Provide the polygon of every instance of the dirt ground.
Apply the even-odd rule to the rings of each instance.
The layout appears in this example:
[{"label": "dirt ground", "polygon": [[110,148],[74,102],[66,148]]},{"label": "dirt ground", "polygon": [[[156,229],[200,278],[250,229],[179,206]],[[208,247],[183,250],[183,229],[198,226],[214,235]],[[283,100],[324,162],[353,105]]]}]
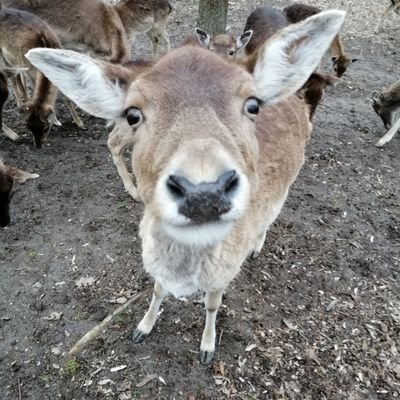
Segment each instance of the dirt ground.
[{"label": "dirt ground", "polygon": [[[147,298],[118,316],[104,332],[75,358],[68,357],[68,351],[75,342],[128,298],[153,284],[142,268],[138,226],[143,206],[133,202],[124,190],[106,146],[107,132],[104,122],[80,113],[89,129],[77,130],[60,102],[58,115],[64,126],[53,130],[48,144],[41,150],[34,149],[29,134],[9,101],[4,121],[24,137],[18,144],[0,136],[0,151],[6,162],[40,174],[40,178],[17,187],[12,206],[12,225],[0,231],[0,398],[5,400],[104,399],[272,399],[331,400],[400,399],[400,301],[399,297],[400,235],[399,135],[381,150],[372,145],[384,132],[383,124],[373,112],[369,99],[372,92],[400,78],[400,42],[399,17],[388,20],[385,31],[376,38],[371,33],[377,17],[383,6],[372,0],[352,1],[312,1],[327,9],[329,5],[350,10],[344,36],[346,49],[358,62],[351,66],[343,82],[329,90],[317,114],[304,168],[293,186],[285,207],[269,233],[261,257],[245,263],[240,274],[227,289],[217,321],[218,346],[213,365],[203,366],[198,363],[198,352],[205,313],[197,299],[168,299],[163,303],[161,316],[151,336],[142,344],[134,345],[128,338],[148,306]],[[197,1],[175,1],[169,29],[174,46],[195,26]],[[229,24],[232,30],[239,33],[249,12],[261,1],[232,1]],[[142,38],[136,47],[137,54],[149,54],[149,42]],[[289,2],[276,1],[271,3],[281,7]]]}]

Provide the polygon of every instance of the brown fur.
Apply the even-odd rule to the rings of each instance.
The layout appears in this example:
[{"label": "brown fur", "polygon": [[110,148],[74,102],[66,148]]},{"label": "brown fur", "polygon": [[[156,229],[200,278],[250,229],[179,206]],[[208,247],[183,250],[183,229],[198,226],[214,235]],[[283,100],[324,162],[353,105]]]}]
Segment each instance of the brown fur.
[{"label": "brown fur", "polygon": [[45,20],[55,31],[65,46],[77,49],[82,45],[91,49],[96,53],[108,56],[111,62],[119,63],[130,60],[130,46],[127,33],[132,40],[135,33],[146,32],[151,36],[153,43],[160,40],[161,32],[165,34],[165,27],[171,8],[167,0],[122,0],[114,6],[108,4],[102,0],[1,0],[3,5],[30,11]]},{"label": "brown fur", "polygon": [[[357,60],[355,59],[351,60],[345,52],[344,48],[339,35],[337,35],[332,42],[330,50],[332,57],[333,68],[335,72],[337,77],[340,77],[347,71],[349,64]],[[313,15],[320,13],[321,11],[319,8],[299,3],[295,3],[285,8],[284,8],[283,12],[286,16],[288,21],[291,23],[296,23],[301,21]]]},{"label": "brown fur", "polygon": [[318,105],[321,101],[326,87],[332,85],[334,82],[334,77],[328,75],[324,75],[317,72],[314,72],[300,91],[303,95],[306,102],[310,108],[310,121],[312,121],[316,111]]},{"label": "brown fur", "polygon": [[254,10],[247,19],[244,31],[253,30],[253,35],[246,47],[245,50],[248,55],[253,53],[269,39],[275,33],[289,24],[289,23],[286,17],[281,11],[269,6],[263,6],[265,7],[260,7]]}]

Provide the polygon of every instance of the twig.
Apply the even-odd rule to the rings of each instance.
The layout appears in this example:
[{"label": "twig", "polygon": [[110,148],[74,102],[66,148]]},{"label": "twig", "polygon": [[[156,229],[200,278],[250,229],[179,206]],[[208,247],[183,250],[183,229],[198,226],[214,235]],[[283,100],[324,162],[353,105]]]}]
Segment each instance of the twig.
[{"label": "twig", "polygon": [[19,377],[17,377],[18,387],[18,396],[19,400],[22,400],[22,394],[21,385]]},{"label": "twig", "polygon": [[143,297],[151,293],[152,289],[153,288],[149,288],[137,294],[130,299],[125,303],[116,309],[113,313],[109,315],[101,322],[93,328],[80,339],[72,348],[69,352],[70,355],[73,355],[79,352],[90,342],[98,336],[103,328],[110,323],[113,318],[117,315],[124,311],[129,305]]}]

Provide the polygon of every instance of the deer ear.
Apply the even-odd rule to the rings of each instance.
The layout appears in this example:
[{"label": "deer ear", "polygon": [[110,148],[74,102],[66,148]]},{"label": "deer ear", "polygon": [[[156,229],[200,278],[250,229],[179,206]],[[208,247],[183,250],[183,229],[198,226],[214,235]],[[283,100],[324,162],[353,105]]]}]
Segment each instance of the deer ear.
[{"label": "deer ear", "polygon": [[209,34],[202,30],[198,28],[195,28],[195,32],[199,42],[201,45],[207,48],[209,47],[211,40],[211,38]]},{"label": "deer ear", "polygon": [[345,20],[345,11],[332,10],[319,13],[299,23],[291,25],[281,30],[268,40],[259,51],[253,73],[260,96],[266,102],[274,103],[291,95],[301,88],[318,65]]},{"label": "deer ear", "polygon": [[353,63],[359,60],[360,59],[354,58],[356,59],[352,59],[351,62]]},{"label": "deer ear", "polygon": [[253,34],[253,30],[249,30],[247,31],[246,31],[239,36],[236,41],[237,49],[244,48],[249,42]]},{"label": "deer ear", "polygon": [[[115,120],[121,117],[123,109],[128,85],[121,85],[117,78],[108,76],[108,71],[112,69],[106,62],[94,60],[88,56],[70,50],[58,49],[36,48],[30,50],[26,55],[27,59],[53,83],[68,97],[86,112],[97,117],[109,120]],[[121,79],[126,79],[123,75]],[[112,71],[116,72],[115,67]],[[120,67],[122,73],[123,67]]]},{"label": "deer ear", "polygon": [[331,60],[334,64],[337,60],[337,57],[332,57]]}]

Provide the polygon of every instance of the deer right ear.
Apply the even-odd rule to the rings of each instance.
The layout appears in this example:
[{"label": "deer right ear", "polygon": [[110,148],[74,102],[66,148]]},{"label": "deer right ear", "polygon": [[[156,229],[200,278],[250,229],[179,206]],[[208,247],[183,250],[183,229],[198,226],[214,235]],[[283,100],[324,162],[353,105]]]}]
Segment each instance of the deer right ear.
[{"label": "deer right ear", "polygon": [[202,46],[208,48],[210,44],[211,40],[211,38],[209,34],[202,30],[198,28],[195,28],[195,32],[199,42]]},{"label": "deer right ear", "polygon": [[249,42],[253,34],[253,30],[248,30],[243,33],[237,38],[236,43],[238,49],[246,47],[246,46]]},{"label": "deer right ear", "polygon": [[260,96],[266,102],[275,103],[293,94],[302,87],[317,66],[344,22],[346,12],[335,10],[321,12],[299,23],[291,25],[279,31],[265,43],[258,53],[253,73]]},{"label": "deer right ear", "polygon": [[26,55],[27,59],[69,98],[85,111],[94,116],[109,120],[114,120],[119,119],[123,110],[126,95],[126,85],[121,85],[118,80],[107,76],[107,64],[104,62],[97,61],[88,56],[69,50],[41,48],[36,48],[30,50]]}]

